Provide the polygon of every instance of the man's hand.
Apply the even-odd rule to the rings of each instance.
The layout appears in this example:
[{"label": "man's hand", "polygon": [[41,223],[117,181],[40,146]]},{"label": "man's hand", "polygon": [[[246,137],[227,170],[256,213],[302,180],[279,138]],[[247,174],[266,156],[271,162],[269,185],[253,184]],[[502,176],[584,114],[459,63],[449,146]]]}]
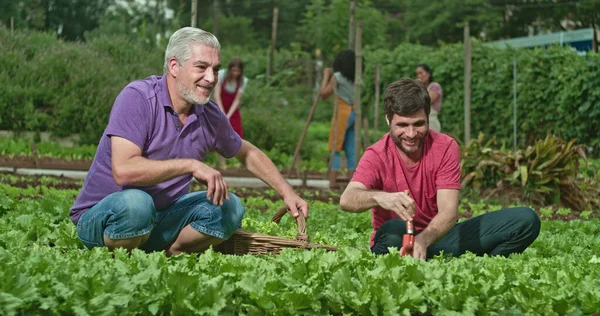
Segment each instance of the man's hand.
[{"label": "man's hand", "polygon": [[308,219],[309,212],[309,208],[308,204],[304,200],[294,193],[289,196],[291,197],[284,198],[284,201],[286,205],[289,209],[294,218],[298,217],[299,215],[298,211],[301,211],[306,219],[307,217]]},{"label": "man's hand", "polygon": [[193,176],[197,179],[207,183],[208,187],[207,192],[207,200],[211,200],[213,197],[213,205],[223,205],[223,199],[229,200],[228,188],[220,172],[199,161],[197,163],[197,167],[194,169]]},{"label": "man's hand", "polygon": [[328,79],[333,73],[333,72],[332,68],[328,67],[327,67],[323,69],[323,77]]},{"label": "man's hand", "polygon": [[426,258],[428,244],[427,246],[421,237],[420,239],[418,234],[416,237],[415,235],[415,239],[413,247],[413,257],[419,259],[425,260]]},{"label": "man's hand", "polygon": [[243,139],[242,145],[236,157],[249,171],[273,188],[280,194],[293,217],[298,217],[298,212],[301,211],[305,217],[308,217],[308,204],[295,193],[293,189],[283,177],[271,160],[263,152],[247,141]]},{"label": "man's hand", "polygon": [[408,190],[403,192],[390,193],[383,192],[375,197],[377,204],[384,209],[394,211],[402,220],[406,221],[413,220],[415,212],[415,202],[408,194]]}]

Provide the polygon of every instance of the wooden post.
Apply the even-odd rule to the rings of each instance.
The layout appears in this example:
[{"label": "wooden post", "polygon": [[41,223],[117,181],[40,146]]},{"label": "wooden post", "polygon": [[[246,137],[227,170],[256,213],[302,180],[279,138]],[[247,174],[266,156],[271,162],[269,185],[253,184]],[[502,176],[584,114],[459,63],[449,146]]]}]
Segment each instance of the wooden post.
[{"label": "wooden post", "polygon": [[197,27],[197,7],[198,3],[196,2],[199,0],[192,0],[191,5],[191,27]]},{"label": "wooden post", "polygon": [[308,177],[308,170],[304,170],[304,172],[302,174],[302,186],[306,188],[307,187],[308,187],[307,183]]},{"label": "wooden post", "polygon": [[218,36],[218,32],[219,12],[219,0],[213,0],[213,20],[212,33],[216,36]]},{"label": "wooden post", "polygon": [[37,168],[35,169],[40,168],[38,157],[39,159],[39,154],[36,146],[35,141],[32,141],[31,145],[32,151],[34,158],[34,167]]},{"label": "wooden post", "polygon": [[162,9],[162,1],[157,0],[153,3],[155,7],[152,13],[152,23],[150,27],[152,34],[156,34],[158,36],[152,39],[154,45],[160,46],[160,41],[162,36],[161,27],[164,21],[164,12],[160,9]]},{"label": "wooden post", "polygon": [[363,54],[362,47],[362,43],[363,21],[358,21],[356,27],[355,54],[355,69],[354,92],[353,108],[355,112],[355,155],[357,163],[360,159],[360,155],[362,147],[361,144],[362,139],[361,135],[362,127],[361,102],[362,73],[362,60]]},{"label": "wooden post", "polygon": [[513,139],[514,137],[513,144],[513,151],[516,152],[517,146],[517,64],[516,57],[514,57],[513,60]]},{"label": "wooden post", "polygon": [[305,66],[306,72],[305,80],[305,84],[308,86],[312,85],[314,82],[314,72],[312,71],[314,62],[311,58],[304,58],[303,62]]},{"label": "wooden post", "polygon": [[465,22],[464,31],[464,98],[464,129],[465,135],[464,134],[465,145],[471,138],[471,46],[470,35],[469,22]]},{"label": "wooden post", "polygon": [[375,69],[375,96],[374,117],[374,132],[375,140],[376,140],[379,134],[378,130],[379,124],[379,113],[380,91],[380,68],[378,64]]},{"label": "wooden post", "polygon": [[363,128],[365,132],[364,134],[364,138],[363,142],[364,148],[362,149],[365,149],[371,145],[371,137],[369,127],[369,122],[368,117],[365,116],[363,119]]},{"label": "wooden post", "polygon": [[335,153],[336,153],[337,141],[337,129],[338,121],[337,119],[339,103],[338,105],[337,89],[334,85],[334,91],[333,95],[334,99],[334,105],[332,130],[332,148],[331,148],[329,160],[328,165],[328,170],[327,172],[328,176],[331,171]]},{"label": "wooden post", "polygon": [[272,32],[271,40],[271,44],[269,52],[269,59],[267,71],[267,82],[270,82],[271,77],[274,70],[274,58],[276,43],[277,30],[278,16],[278,8],[276,5],[273,9]]},{"label": "wooden post", "polygon": [[355,45],[355,21],[354,23],[355,17],[355,6],[356,0],[350,0],[349,7],[349,36],[348,47],[349,49],[353,49]]},{"label": "wooden post", "polygon": [[11,35],[15,34],[14,33],[14,17],[11,16],[10,21],[10,23]]},{"label": "wooden post", "polygon": [[318,94],[314,101],[310,111],[306,122],[303,130],[301,134],[298,142],[296,146],[294,154],[290,168],[289,175],[295,170],[297,173],[298,169],[299,156],[302,145],[313,116],[317,106],[320,99],[320,94]]},{"label": "wooden post", "polygon": [[593,31],[592,46],[592,50],[597,53],[600,52],[599,49],[599,41],[598,37],[600,32],[600,28],[595,25],[597,24],[592,24]]}]

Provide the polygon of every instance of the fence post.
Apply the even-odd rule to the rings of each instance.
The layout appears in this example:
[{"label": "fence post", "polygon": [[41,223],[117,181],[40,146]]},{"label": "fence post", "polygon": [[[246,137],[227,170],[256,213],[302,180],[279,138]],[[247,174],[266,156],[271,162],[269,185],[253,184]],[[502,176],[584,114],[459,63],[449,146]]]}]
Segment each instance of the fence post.
[{"label": "fence post", "polygon": [[272,31],[271,38],[271,44],[269,52],[269,58],[267,70],[267,82],[270,83],[271,77],[274,70],[273,71],[274,65],[274,58],[276,42],[277,31],[278,15],[278,8],[276,5],[273,9]]},{"label": "fence post", "polygon": [[197,10],[198,0],[192,0],[191,5],[191,27],[197,27]]},{"label": "fence post", "polygon": [[219,0],[213,0],[213,10],[212,15],[213,13],[213,18],[212,33],[216,36],[218,36],[218,32],[219,16]]},{"label": "fence post", "polygon": [[517,64],[516,57],[514,57],[513,60],[513,107],[514,105],[513,112],[513,151],[517,152],[516,151],[517,147]]},{"label": "fence post", "polygon": [[471,44],[470,37],[469,22],[465,22],[464,31],[464,117],[465,143],[466,145],[471,138]]},{"label": "fence post", "polygon": [[380,91],[380,68],[378,64],[375,69],[375,96],[374,117],[374,133],[375,139],[377,139],[379,123],[379,117],[380,113],[379,113]]},{"label": "fence post", "polygon": [[353,49],[355,45],[355,6],[356,0],[350,0],[349,7],[349,36],[348,47],[349,49]]},{"label": "fence post", "polygon": [[354,95],[353,106],[355,113],[355,153],[356,161],[359,162],[362,146],[362,132],[361,98],[362,76],[362,60],[363,54],[362,47],[362,43],[363,21],[358,21],[356,27],[355,52],[355,66]]}]

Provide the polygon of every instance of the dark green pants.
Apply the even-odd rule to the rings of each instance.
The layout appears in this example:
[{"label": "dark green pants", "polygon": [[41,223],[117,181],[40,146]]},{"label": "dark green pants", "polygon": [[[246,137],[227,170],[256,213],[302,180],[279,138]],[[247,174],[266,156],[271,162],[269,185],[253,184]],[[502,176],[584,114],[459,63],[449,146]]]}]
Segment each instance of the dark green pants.
[{"label": "dark green pants", "polygon": [[[507,256],[513,253],[521,253],[536,239],[540,231],[541,224],[537,215],[532,209],[524,207],[504,209],[478,216],[457,224],[442,238],[428,247],[427,252],[428,259],[442,252],[457,257],[469,251],[478,255],[486,254]],[[400,219],[393,219],[386,222],[377,230],[372,251],[376,254],[385,254],[389,252],[387,247],[394,247],[401,248],[402,238],[406,230],[405,222]]]}]

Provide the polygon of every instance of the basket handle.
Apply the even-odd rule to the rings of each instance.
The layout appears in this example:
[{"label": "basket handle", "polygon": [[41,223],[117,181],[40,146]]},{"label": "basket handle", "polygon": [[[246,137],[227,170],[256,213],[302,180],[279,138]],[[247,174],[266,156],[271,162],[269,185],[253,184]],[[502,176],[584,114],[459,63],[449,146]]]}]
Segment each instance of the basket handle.
[{"label": "basket handle", "polygon": [[[294,219],[297,225],[298,230],[298,234],[296,238],[299,241],[305,242],[309,243],[309,238],[307,233],[306,220],[303,213],[300,211],[298,211],[299,216]],[[284,205],[283,207],[279,208],[273,217],[272,221],[278,224],[284,215],[289,212],[289,208]]]}]

